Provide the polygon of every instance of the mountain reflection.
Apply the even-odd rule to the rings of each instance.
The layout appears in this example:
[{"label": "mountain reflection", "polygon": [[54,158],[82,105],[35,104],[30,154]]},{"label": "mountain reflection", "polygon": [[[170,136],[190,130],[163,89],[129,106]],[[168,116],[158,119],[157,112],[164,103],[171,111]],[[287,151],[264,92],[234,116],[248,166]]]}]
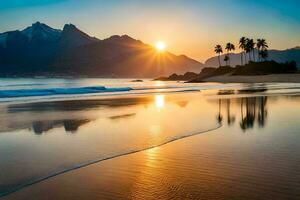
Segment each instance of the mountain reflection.
[{"label": "mountain reflection", "polygon": [[[218,106],[219,106],[217,115],[217,119],[218,123],[223,123],[223,115],[227,116],[226,117],[226,122],[228,126],[232,125],[236,122],[236,118],[239,117],[239,125],[242,130],[245,131],[252,128],[257,124],[261,128],[265,126],[267,118],[268,111],[267,110],[267,98],[266,96],[263,96],[259,97],[245,97],[238,99],[219,99],[218,102]],[[235,107],[240,109],[234,110],[230,109],[233,102],[236,104]],[[225,107],[226,108],[222,110],[222,106],[223,108]]]},{"label": "mountain reflection", "polygon": [[136,113],[130,113],[128,114],[118,115],[109,117],[109,119],[113,120],[117,120],[121,119],[128,118],[132,117],[136,115]]},{"label": "mountain reflection", "polygon": [[37,121],[32,123],[32,128],[34,132],[34,133],[39,135],[44,133],[54,128],[63,126],[66,132],[68,132],[75,133],[78,129],[81,126],[91,121],[87,119],[77,119],[75,120],[63,120],[45,121]]},{"label": "mountain reflection", "polygon": [[157,94],[152,96],[110,98],[111,99],[99,99],[77,100],[46,102],[39,102],[20,104],[12,104],[7,106],[4,110],[6,112],[0,112],[0,133],[5,132],[10,132],[18,130],[29,130],[38,135],[41,135],[55,128],[59,128],[63,127],[65,132],[75,133],[79,128],[81,126],[89,122],[104,118],[108,119],[117,123],[124,120],[135,118],[137,112],[147,108],[153,105],[156,110],[160,111],[168,104],[176,104],[181,109],[185,109],[188,104],[188,100],[172,101],[167,100],[166,96],[161,94]]}]

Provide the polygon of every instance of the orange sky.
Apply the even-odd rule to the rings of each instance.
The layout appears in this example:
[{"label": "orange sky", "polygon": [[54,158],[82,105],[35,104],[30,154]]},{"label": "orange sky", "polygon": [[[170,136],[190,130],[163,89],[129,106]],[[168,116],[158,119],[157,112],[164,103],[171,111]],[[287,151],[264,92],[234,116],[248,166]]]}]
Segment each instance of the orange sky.
[{"label": "orange sky", "polygon": [[0,4],[0,32],[24,28],[37,21],[45,23],[55,28],[62,28],[65,23],[72,23],[82,30],[93,36],[103,39],[115,34],[120,35],[126,34],[134,38],[139,39],[146,43],[153,44],[157,41],[162,40],[166,42],[168,51],[177,54],[184,54],[190,57],[203,62],[208,58],[215,55],[213,49],[216,44],[225,45],[228,41],[237,45],[238,39],[242,36],[254,38],[259,38],[264,37],[269,44],[270,48],[279,49],[285,49],[300,45],[300,15],[297,9],[300,3],[298,0],[281,0],[277,1],[269,0],[260,1],[256,0],[250,1],[228,0],[197,0],[199,1],[188,0],[184,1],[180,0],[151,1],[139,0],[110,1],[98,0],[85,1],[81,0],[51,0],[39,1],[29,0],[25,2],[13,0]]}]

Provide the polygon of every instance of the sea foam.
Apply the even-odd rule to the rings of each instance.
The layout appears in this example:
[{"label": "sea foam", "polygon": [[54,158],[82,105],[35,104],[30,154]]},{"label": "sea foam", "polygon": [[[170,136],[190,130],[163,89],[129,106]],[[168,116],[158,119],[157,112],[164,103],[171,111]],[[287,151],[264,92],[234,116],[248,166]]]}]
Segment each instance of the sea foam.
[{"label": "sea foam", "polygon": [[94,93],[115,92],[123,92],[132,90],[133,89],[129,87],[111,88],[107,88],[103,86],[95,86],[91,87],[87,87],[69,88],[56,88],[36,89],[28,89],[8,90],[1,90],[0,93],[0,98],[6,98],[21,97],[40,96],[61,95],[87,94]]}]

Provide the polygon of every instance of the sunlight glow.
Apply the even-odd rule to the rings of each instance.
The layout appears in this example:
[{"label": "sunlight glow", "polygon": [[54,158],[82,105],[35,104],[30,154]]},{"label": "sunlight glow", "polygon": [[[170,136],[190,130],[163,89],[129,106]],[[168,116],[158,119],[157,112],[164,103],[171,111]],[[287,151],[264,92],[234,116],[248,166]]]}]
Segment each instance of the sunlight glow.
[{"label": "sunlight glow", "polygon": [[165,51],[166,47],[166,46],[165,42],[161,41],[157,41],[159,42],[156,42],[155,47],[157,51],[161,52]]},{"label": "sunlight glow", "polygon": [[165,85],[165,82],[161,81],[155,81],[155,84],[153,85],[160,87]]},{"label": "sunlight glow", "polygon": [[158,110],[160,110],[164,107],[165,103],[165,99],[164,95],[156,95],[155,98],[155,105]]}]

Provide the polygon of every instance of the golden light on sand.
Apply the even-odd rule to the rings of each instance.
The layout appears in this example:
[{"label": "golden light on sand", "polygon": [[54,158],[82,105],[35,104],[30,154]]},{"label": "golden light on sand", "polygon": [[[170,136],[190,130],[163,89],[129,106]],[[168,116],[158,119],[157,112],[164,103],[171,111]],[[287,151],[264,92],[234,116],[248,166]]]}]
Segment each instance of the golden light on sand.
[{"label": "golden light on sand", "polygon": [[156,41],[155,47],[158,52],[161,52],[165,51],[166,47],[166,43],[163,41],[158,41],[157,43]]}]

